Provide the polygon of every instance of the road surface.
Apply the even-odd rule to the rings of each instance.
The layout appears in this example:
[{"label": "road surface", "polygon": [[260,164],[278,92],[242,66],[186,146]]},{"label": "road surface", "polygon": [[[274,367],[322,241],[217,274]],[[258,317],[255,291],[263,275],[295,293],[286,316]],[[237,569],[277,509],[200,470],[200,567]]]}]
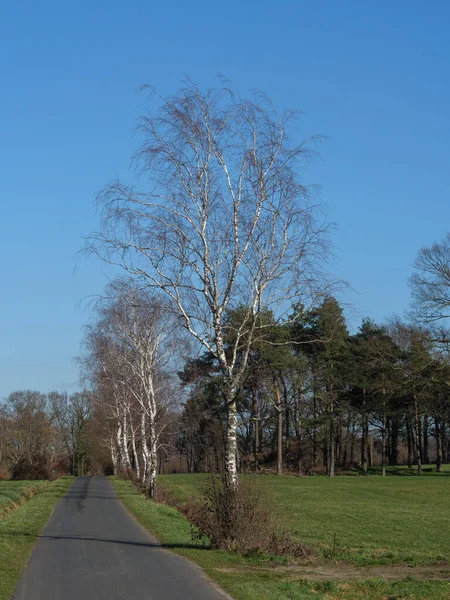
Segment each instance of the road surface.
[{"label": "road surface", "polygon": [[14,594],[13,600],[222,600],[227,597],[213,586],[199,569],[186,560],[162,548],[128,513],[117,498],[110,482],[106,477],[81,477],[76,479],[66,495],[57,505],[36,545]]}]

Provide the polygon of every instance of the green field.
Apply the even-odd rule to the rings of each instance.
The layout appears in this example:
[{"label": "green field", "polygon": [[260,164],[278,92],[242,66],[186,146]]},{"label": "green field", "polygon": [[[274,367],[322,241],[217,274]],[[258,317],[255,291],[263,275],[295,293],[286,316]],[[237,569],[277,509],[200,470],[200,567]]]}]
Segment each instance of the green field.
[{"label": "green field", "polygon": [[[11,596],[40,533],[47,521],[56,503],[66,492],[73,480],[71,477],[64,477],[53,482],[44,484],[43,489],[15,510],[6,515],[0,522],[0,600],[10,600]],[[3,501],[14,496],[13,491],[18,493],[20,489],[24,490],[31,483],[35,485],[41,482],[0,482],[0,488],[3,492]]]},{"label": "green field", "polygon": [[[300,478],[294,477],[259,476],[256,481],[261,486],[263,496],[283,523],[287,525],[297,539],[307,545],[318,549],[323,555],[344,558],[360,565],[403,562],[423,564],[450,560],[450,475],[445,474],[435,477],[337,477],[333,479],[317,476]],[[205,476],[191,475],[170,475],[160,477],[160,482],[182,500],[199,493],[198,484]]]},{"label": "green field", "polygon": [[[176,509],[148,501],[127,482],[113,479],[113,484],[126,507],[167,547],[199,564],[206,572],[237,600],[398,600],[409,599],[450,600],[450,594],[450,548],[448,499],[450,492],[450,477],[443,475],[438,477],[336,477],[333,481],[321,476],[307,478],[263,476],[257,478],[263,494],[277,515],[287,524],[297,538],[316,549],[316,558],[309,564],[288,564],[285,559],[254,556],[250,558],[208,548],[192,539],[190,525]],[[182,500],[199,493],[198,485],[205,476],[172,475],[160,477],[160,482]]]}]

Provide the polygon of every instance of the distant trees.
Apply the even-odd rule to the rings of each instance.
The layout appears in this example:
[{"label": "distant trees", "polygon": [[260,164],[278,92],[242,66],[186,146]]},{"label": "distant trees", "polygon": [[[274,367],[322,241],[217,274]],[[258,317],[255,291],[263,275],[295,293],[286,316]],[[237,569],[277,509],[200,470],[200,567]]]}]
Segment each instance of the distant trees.
[{"label": "distant trees", "polygon": [[[221,373],[221,399],[226,415],[226,452],[224,463],[232,481],[236,481],[237,465],[238,397],[244,383],[252,347],[264,336],[267,326],[259,317],[270,309],[278,321],[293,301],[303,297],[309,303],[322,293],[327,280],[321,268],[328,252],[327,227],[299,176],[301,170],[314,154],[310,143],[294,144],[289,136],[289,126],[295,114],[278,115],[269,101],[260,95],[248,100],[226,88],[201,92],[195,85],[189,84],[172,97],[161,100],[159,109],[141,119],[139,129],[143,140],[137,158],[142,187],[137,189],[116,181],[106,187],[99,198],[102,208],[102,230],[89,239],[88,249],[107,261],[119,265],[143,284],[164,294],[168,302],[166,309],[179,317],[193,340],[216,360]],[[239,309],[241,318],[237,326],[228,320],[229,312]],[[276,376],[272,385],[278,385]]]},{"label": "distant trees", "polygon": [[80,475],[86,474],[91,466],[91,453],[89,449],[90,399],[86,393],[77,393],[70,396],[64,393],[52,392],[46,395],[36,391],[27,390],[12,392],[0,408],[0,466],[14,478],[47,479],[59,473],[69,472]]},{"label": "distant trees", "polygon": [[[295,305],[284,322],[277,321],[270,310],[259,315],[259,336],[251,344],[241,384],[236,396],[236,466],[241,471],[293,472],[298,474],[325,473],[332,478],[336,472],[354,469],[364,473],[377,464],[383,476],[387,465],[407,464],[420,474],[433,461],[438,472],[450,457],[450,358],[445,347],[434,341],[433,331],[395,319],[384,327],[366,319],[356,333],[349,333],[342,308],[334,297],[327,297],[313,309]],[[194,354],[183,338],[184,328],[158,294],[136,286],[133,280],[122,279],[111,282],[95,309],[86,332],[85,351],[82,361],[87,391],[70,395],[53,392],[46,395],[31,391],[13,392],[0,409],[0,464],[16,477],[49,477],[64,471],[80,475],[111,470],[131,477],[152,497],[155,492],[156,473],[176,471],[213,471],[222,469],[227,456],[228,411],[223,399],[225,376],[214,353]],[[225,353],[233,352],[235,333],[246,313],[240,309],[228,311],[225,320],[229,328],[223,344]]]}]

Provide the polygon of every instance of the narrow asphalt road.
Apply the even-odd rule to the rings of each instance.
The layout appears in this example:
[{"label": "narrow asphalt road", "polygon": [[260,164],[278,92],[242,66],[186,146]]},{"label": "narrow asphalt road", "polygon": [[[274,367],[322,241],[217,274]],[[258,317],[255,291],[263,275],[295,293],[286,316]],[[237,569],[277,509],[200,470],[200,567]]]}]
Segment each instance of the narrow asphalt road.
[{"label": "narrow asphalt road", "polygon": [[110,482],[106,477],[76,478],[66,495],[57,505],[36,545],[14,594],[13,600],[206,600],[224,600],[225,595],[215,589],[198,568],[187,561],[165,550],[130,516],[117,498]]}]

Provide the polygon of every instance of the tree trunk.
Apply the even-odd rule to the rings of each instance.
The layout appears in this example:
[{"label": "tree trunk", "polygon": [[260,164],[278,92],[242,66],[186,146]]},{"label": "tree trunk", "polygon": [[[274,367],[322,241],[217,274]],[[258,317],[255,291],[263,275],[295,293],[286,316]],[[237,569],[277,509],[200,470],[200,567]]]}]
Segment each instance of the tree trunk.
[{"label": "tree trunk", "polygon": [[148,484],[147,488],[149,497],[154,498],[156,490],[157,468],[157,450],[156,439],[152,432],[151,436],[152,438],[150,442],[150,456],[148,474]]},{"label": "tree trunk", "polygon": [[130,427],[131,435],[131,443],[132,447],[134,464],[136,473],[137,480],[140,481],[140,464],[136,446],[136,437],[135,432],[131,418],[131,414],[130,416],[130,420],[131,428]]},{"label": "tree trunk", "polygon": [[368,463],[370,467],[372,467],[374,463],[373,456],[373,437],[368,436]]},{"label": "tree trunk", "polygon": [[436,451],[436,471],[441,473],[442,469],[442,447],[439,421],[436,414],[434,419],[435,423],[435,429]]},{"label": "tree trunk", "polygon": [[141,449],[143,466],[141,480],[143,487],[147,487],[146,486],[148,479],[149,457],[149,453],[147,443],[147,434],[146,419],[145,410],[141,409],[140,419],[141,437]]},{"label": "tree trunk", "polygon": [[124,459],[123,442],[122,425],[119,421],[117,429],[117,437],[116,435],[118,452],[117,454],[118,462],[118,468],[120,472],[123,469],[125,458]]},{"label": "tree trunk", "polygon": [[289,448],[290,432],[290,415],[288,403],[288,391],[285,380],[280,372],[280,378],[282,383],[283,389],[284,414],[284,458],[288,455]]},{"label": "tree trunk", "polygon": [[422,458],[420,438],[420,418],[417,397],[415,393],[413,394],[414,410],[414,423],[415,429],[414,434],[414,438],[416,454],[418,471],[418,475],[422,475]]},{"label": "tree trunk", "polygon": [[346,425],[346,432],[344,442],[344,448],[342,462],[344,468],[348,467],[348,455],[349,443],[351,424],[351,412],[349,411],[347,420]]},{"label": "tree trunk", "polygon": [[335,475],[335,449],[333,425],[331,425],[330,428],[329,450],[328,453],[328,477],[333,478]]},{"label": "tree trunk", "polygon": [[391,421],[390,440],[390,447],[389,451],[388,464],[395,466],[398,464],[398,444],[400,428],[398,418],[393,417]]},{"label": "tree trunk", "polygon": [[127,472],[131,467],[131,462],[129,453],[128,442],[128,429],[127,414],[127,410],[123,410],[123,441],[124,463],[124,467]]},{"label": "tree trunk", "polygon": [[368,464],[367,457],[367,446],[368,428],[368,424],[366,410],[366,391],[367,390],[363,389],[363,396],[362,419],[361,444],[361,468],[363,473],[367,473]]},{"label": "tree trunk", "polygon": [[317,463],[317,438],[316,427],[317,429],[316,420],[317,416],[316,397],[315,393],[313,392],[314,396],[313,397],[313,430],[312,437],[313,435],[312,444],[312,466],[315,467]]},{"label": "tree trunk", "polygon": [[[423,455],[422,428],[422,419],[419,413],[418,418],[418,419],[415,423],[416,442],[417,444],[416,449],[417,455],[420,459],[420,462],[422,466],[424,461]],[[415,404],[416,406],[416,401]]]},{"label": "tree trunk", "polygon": [[332,478],[335,474],[335,444],[334,409],[334,404],[333,389],[332,385],[330,391],[331,397],[330,404],[329,427],[329,441],[328,464],[328,477]]},{"label": "tree trunk", "polygon": [[387,416],[383,415],[382,434],[381,462],[382,466],[381,471],[381,475],[384,476],[386,475],[386,430],[387,428],[386,417]]},{"label": "tree trunk", "polygon": [[258,408],[257,397],[255,389],[252,389],[252,412],[253,434],[253,443],[254,465],[254,471],[257,472],[259,467],[258,461],[259,443],[259,413]]},{"label": "tree trunk", "polygon": [[429,464],[428,445],[429,423],[429,419],[428,415],[424,415],[423,420],[423,428],[422,432],[423,438],[423,463],[425,464]]},{"label": "tree trunk", "polygon": [[226,471],[232,485],[236,486],[238,482],[236,458],[237,442],[237,414],[235,394],[233,391],[230,395],[232,397],[227,402],[227,420],[226,443]]},{"label": "tree trunk", "polygon": [[297,465],[298,475],[301,475],[303,471],[302,460],[302,397],[302,390],[301,385],[297,392],[297,411],[296,420],[297,428],[296,426],[297,442]]},{"label": "tree trunk", "polygon": [[[114,440],[112,434],[110,440],[111,458],[113,466],[113,472],[116,477],[118,474],[118,463],[116,450]],[[75,466],[74,462],[75,462],[73,458],[73,460],[73,475],[74,473]]]},{"label": "tree trunk", "polygon": [[353,417],[352,428],[351,436],[350,451],[350,464],[353,468],[355,462],[354,457],[355,434],[355,420]]},{"label": "tree trunk", "polygon": [[335,425],[335,465],[336,465],[342,466],[341,454],[342,448],[342,431],[340,419]]},{"label": "tree trunk", "polygon": [[381,462],[382,464],[381,475],[384,476],[386,475],[386,433],[387,425],[386,408],[385,389],[383,389],[383,405],[382,428],[382,451]]},{"label": "tree trunk", "polygon": [[277,415],[277,475],[282,475],[283,469],[283,416],[282,411],[281,396],[277,377],[273,376],[273,382],[275,395]]},{"label": "tree trunk", "polygon": [[413,449],[412,434],[412,430],[409,416],[407,416],[406,420],[407,442],[408,451],[407,464],[409,469],[413,468],[412,467],[413,461]]}]

